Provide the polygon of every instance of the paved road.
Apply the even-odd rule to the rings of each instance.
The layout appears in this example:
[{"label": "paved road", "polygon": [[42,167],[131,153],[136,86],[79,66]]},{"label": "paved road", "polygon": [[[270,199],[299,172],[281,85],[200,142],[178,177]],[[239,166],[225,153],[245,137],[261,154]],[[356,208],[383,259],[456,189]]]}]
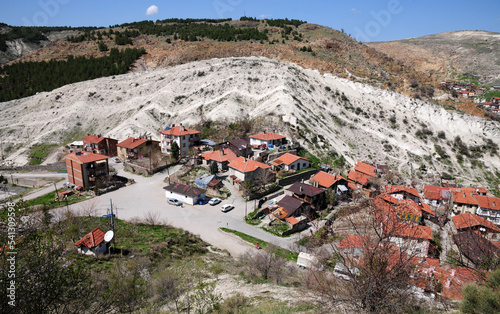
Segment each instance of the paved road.
[{"label": "paved road", "polygon": [[[290,248],[296,237],[284,238],[277,237],[257,227],[249,225],[243,220],[245,213],[245,202],[234,190],[230,183],[224,182],[231,191],[231,197],[220,204],[215,206],[205,205],[186,205],[179,207],[168,204],[163,187],[167,185],[163,181],[167,174],[166,172],[158,173],[151,177],[144,177],[123,171],[123,165],[113,165],[119,175],[134,179],[136,183],[81,203],[71,205],[69,209],[76,210],[87,207],[92,204],[96,207],[98,216],[107,213],[111,198],[116,209],[117,218],[128,220],[135,218],[144,219],[149,212],[157,214],[162,221],[166,221],[173,226],[187,230],[198,235],[205,241],[215,246],[228,251],[233,255],[239,255],[252,248],[252,247],[237,237],[220,231],[218,227],[225,227],[237,230],[285,248]],[[226,213],[220,212],[220,206],[229,203],[235,205],[234,209]],[[248,202],[248,212],[251,212],[254,202]],[[170,169],[170,174],[174,173],[178,169]]]}]

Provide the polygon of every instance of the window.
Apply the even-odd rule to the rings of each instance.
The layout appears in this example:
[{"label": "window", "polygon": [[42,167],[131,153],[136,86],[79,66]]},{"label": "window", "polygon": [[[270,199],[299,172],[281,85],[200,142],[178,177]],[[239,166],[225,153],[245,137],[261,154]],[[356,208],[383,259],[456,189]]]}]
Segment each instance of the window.
[{"label": "window", "polygon": [[185,147],[187,145],[184,143],[183,142],[182,147]]}]

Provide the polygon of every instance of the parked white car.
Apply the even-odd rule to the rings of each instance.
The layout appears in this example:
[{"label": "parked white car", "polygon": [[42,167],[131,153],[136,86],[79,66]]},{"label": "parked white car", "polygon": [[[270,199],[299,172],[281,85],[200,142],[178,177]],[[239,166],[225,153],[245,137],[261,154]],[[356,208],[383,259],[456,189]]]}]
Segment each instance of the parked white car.
[{"label": "parked white car", "polygon": [[180,201],[174,198],[170,198],[172,199],[168,199],[168,203],[172,205],[179,206],[183,205],[182,204]]},{"label": "parked white car", "polygon": [[220,203],[221,201],[221,199],[217,198],[212,198],[208,203],[210,204],[208,205],[214,206]]},{"label": "parked white car", "polygon": [[233,209],[235,207],[231,204],[226,204],[222,206],[221,209],[222,212],[227,212]]}]

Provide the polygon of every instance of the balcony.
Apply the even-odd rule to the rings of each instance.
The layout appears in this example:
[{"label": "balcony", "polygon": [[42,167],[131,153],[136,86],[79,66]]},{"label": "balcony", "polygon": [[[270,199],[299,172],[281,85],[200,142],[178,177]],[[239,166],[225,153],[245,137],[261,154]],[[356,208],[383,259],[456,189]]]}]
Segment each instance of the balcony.
[{"label": "balcony", "polygon": [[162,142],[165,143],[172,143],[173,141],[173,139],[163,139]]}]

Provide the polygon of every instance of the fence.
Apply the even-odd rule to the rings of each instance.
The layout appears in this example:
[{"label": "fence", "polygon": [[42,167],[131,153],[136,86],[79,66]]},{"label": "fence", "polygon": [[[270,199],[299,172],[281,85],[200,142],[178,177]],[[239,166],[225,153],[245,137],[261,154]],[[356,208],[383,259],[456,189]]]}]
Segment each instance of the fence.
[{"label": "fence", "polygon": [[319,170],[318,169],[315,169],[307,171],[301,173],[289,176],[279,180],[278,183],[280,186],[284,186],[289,185],[302,180],[306,180],[310,179],[311,176],[319,172]]}]

